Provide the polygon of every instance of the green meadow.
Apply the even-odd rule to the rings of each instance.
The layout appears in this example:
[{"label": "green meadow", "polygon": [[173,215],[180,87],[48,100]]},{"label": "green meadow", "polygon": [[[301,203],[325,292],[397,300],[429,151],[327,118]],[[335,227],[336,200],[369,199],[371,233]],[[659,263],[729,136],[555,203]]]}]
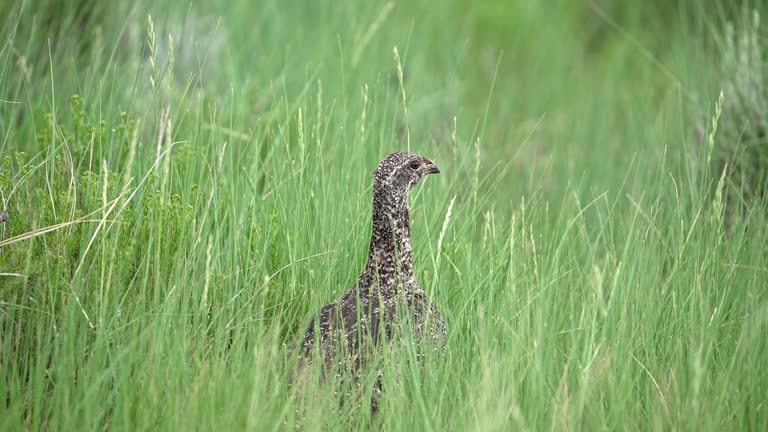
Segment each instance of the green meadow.
[{"label": "green meadow", "polygon": [[[16,0],[0,7],[0,430],[495,430],[768,430],[768,119],[768,8],[757,2],[560,0],[554,1],[324,1],[273,0],[100,2],[89,0]],[[352,286],[366,261],[371,225],[372,171],[383,157],[403,149],[434,159],[442,173],[425,180],[410,196],[416,278],[438,304],[450,328],[445,356],[419,364],[407,339],[364,372],[367,384],[382,372],[385,386],[379,415],[371,419],[365,396],[341,404],[318,374],[298,393],[289,383],[293,343],[302,336],[313,313]]]}]

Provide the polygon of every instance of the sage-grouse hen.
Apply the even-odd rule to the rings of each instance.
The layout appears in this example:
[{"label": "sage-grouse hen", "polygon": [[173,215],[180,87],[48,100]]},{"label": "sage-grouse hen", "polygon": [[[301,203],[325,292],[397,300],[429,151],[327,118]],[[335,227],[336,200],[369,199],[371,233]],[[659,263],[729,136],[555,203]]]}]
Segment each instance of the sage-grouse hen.
[{"label": "sage-grouse hen", "polygon": [[[300,362],[312,361],[313,350],[320,349],[319,355],[328,369],[338,367],[338,373],[349,370],[354,374],[365,361],[366,356],[383,343],[390,340],[402,331],[411,332],[419,352],[432,351],[442,352],[447,334],[446,326],[437,308],[414,278],[409,206],[407,200],[410,190],[427,175],[440,172],[436,164],[428,159],[412,153],[398,152],[389,155],[378,165],[373,175],[373,224],[367,264],[355,285],[336,300],[324,306],[311,322],[301,345]],[[372,414],[376,415],[381,387],[381,375],[373,389],[371,403]]]}]

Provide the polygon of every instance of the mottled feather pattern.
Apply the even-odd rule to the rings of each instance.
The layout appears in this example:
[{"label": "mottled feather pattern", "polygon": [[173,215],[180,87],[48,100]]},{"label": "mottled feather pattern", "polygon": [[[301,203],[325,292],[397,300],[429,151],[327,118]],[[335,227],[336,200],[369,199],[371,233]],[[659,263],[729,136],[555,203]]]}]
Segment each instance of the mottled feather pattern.
[{"label": "mottled feather pattern", "polygon": [[[419,285],[414,276],[410,216],[407,200],[409,191],[428,174],[439,172],[438,166],[428,159],[412,153],[398,152],[389,155],[378,165],[373,175],[372,231],[367,263],[356,284],[336,300],[324,306],[310,323],[301,344],[301,363],[310,362],[316,349],[320,348],[320,356],[328,366],[333,366],[332,362],[340,361],[339,367],[354,372],[364,363],[366,353],[393,338],[397,330],[410,330],[420,349],[443,351],[448,330],[436,305]],[[375,387],[371,403],[373,414],[377,410],[381,384],[380,378]],[[406,322],[410,329],[401,328]]]}]

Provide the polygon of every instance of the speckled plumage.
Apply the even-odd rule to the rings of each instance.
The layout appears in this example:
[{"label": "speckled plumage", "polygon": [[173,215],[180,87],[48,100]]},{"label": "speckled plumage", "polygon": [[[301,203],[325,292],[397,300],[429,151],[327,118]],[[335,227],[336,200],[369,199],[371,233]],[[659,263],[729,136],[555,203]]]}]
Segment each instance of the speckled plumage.
[{"label": "speckled plumage", "polygon": [[[410,216],[407,200],[409,191],[428,174],[440,172],[431,160],[412,153],[398,152],[389,155],[380,162],[373,175],[373,224],[367,263],[356,284],[339,298],[323,307],[311,322],[301,344],[301,358],[310,362],[316,349],[320,348],[321,358],[331,366],[338,361],[341,368],[355,372],[365,362],[366,354],[384,342],[391,340],[398,331],[410,330],[420,350],[444,350],[447,329],[436,305],[429,298],[414,277]],[[381,385],[380,379],[375,386],[372,401],[372,411],[376,413]],[[411,328],[402,329],[403,323]]]}]

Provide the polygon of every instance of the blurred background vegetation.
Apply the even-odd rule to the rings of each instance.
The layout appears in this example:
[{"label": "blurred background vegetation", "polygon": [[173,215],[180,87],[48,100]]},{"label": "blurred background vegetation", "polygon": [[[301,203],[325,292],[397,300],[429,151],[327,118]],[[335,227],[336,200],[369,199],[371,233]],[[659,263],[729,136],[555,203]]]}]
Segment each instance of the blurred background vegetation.
[{"label": "blurred background vegetation", "polygon": [[[173,3],[155,2],[149,5],[115,5],[89,0],[44,0],[3,3],[7,32],[17,44],[5,48],[6,66],[17,65],[21,73],[6,73],[5,94],[12,95],[22,86],[51,104],[50,79],[53,72],[62,104],[73,94],[104,97],[104,89],[88,85],[96,79],[104,84],[103,72],[137,82],[145,78],[136,72],[152,56],[158,57],[156,74],[169,75],[173,88],[166,97],[189,94],[189,89],[204,93],[214,102],[220,102],[235,89],[251,102],[233,107],[241,124],[253,121],[261,113],[275,109],[276,82],[290,96],[308,90],[308,78],[322,83],[327,95],[345,94],[346,107],[357,110],[361,98],[349,95],[369,83],[372,92],[380,91],[379,83],[398,85],[390,54],[393,46],[399,46],[405,58],[406,91],[415,102],[409,112],[412,138],[444,145],[449,139],[454,117],[464,118],[468,134],[482,127],[489,144],[482,147],[484,161],[516,159],[515,179],[529,179],[536,169],[580,175],[584,184],[616,185],[615,179],[601,171],[615,164],[592,165],[595,150],[608,162],[626,162],[637,150],[657,155],[668,143],[635,133],[636,142],[627,142],[625,131],[653,112],[666,128],[684,128],[696,123],[701,135],[719,91],[726,88],[734,95],[726,98],[727,154],[718,155],[727,160],[743,145],[755,151],[766,145],[745,143],[760,141],[763,117],[764,78],[759,17],[763,2],[702,2],[680,0],[641,4],[605,0],[544,2],[454,1],[437,8],[427,3],[400,4],[381,2],[354,9],[296,1],[259,3],[235,2],[225,7],[201,2],[181,7]],[[107,110],[135,102],[136,87],[114,88],[109,95],[117,103],[101,104]],[[150,13],[156,22],[157,45],[155,54],[148,52],[145,17]],[[168,63],[168,35],[173,35],[176,59],[172,69]],[[517,144],[536,127],[536,134],[524,150]],[[531,182],[510,181],[525,188],[517,192],[531,192]],[[563,182],[543,182],[536,186],[557,189]],[[51,72],[52,56],[66,59]],[[764,167],[763,156],[750,159]],[[680,114],[693,123],[674,121]],[[601,122],[583,122],[587,114]],[[599,88],[600,103],[592,103]],[[680,129],[678,137],[693,131]],[[22,144],[15,150],[31,151]]]}]

